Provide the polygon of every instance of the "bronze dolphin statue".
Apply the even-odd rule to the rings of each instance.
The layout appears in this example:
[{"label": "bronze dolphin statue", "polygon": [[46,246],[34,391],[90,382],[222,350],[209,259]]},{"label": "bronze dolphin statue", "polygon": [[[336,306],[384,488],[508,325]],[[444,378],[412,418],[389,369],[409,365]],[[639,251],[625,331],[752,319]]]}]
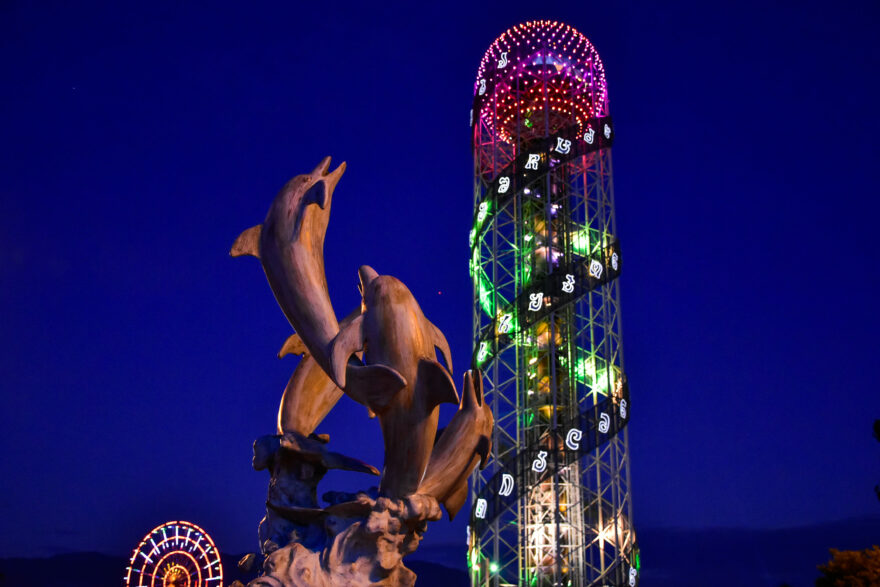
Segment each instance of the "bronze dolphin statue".
[{"label": "bronze dolphin statue", "polygon": [[[382,495],[396,498],[410,495],[416,492],[426,469],[436,434],[440,402],[458,403],[458,396],[448,370],[437,361],[435,348],[440,350],[451,368],[451,353],[443,333],[427,320],[412,294],[403,283],[389,275],[380,276],[370,267],[362,266],[359,271],[362,295],[362,314],[341,330],[331,345],[331,374],[337,385],[378,415],[385,443],[385,463],[380,488]],[[350,359],[357,351],[363,351],[364,366],[360,366]],[[386,382],[395,380],[393,376],[399,377],[400,386],[391,386]]]},{"label": "bronze dolphin statue", "polygon": [[431,495],[444,505],[451,521],[467,500],[468,490],[468,477],[479,460],[480,469],[486,467],[488,454],[491,450],[491,436],[494,420],[491,408],[484,401],[482,390],[482,377],[479,371],[467,371],[464,376],[460,408],[440,436],[434,448],[423,480],[417,493]]},{"label": "bronze dolphin statue", "polygon": [[310,174],[296,176],[285,184],[273,200],[264,222],[245,231],[237,238],[230,252],[233,257],[249,255],[259,258],[277,302],[303,343],[320,366],[329,372],[327,348],[338,332],[338,323],[330,301],[324,269],[323,248],[333,192],[346,167],[345,162],[329,174],[330,157],[325,157]]}]

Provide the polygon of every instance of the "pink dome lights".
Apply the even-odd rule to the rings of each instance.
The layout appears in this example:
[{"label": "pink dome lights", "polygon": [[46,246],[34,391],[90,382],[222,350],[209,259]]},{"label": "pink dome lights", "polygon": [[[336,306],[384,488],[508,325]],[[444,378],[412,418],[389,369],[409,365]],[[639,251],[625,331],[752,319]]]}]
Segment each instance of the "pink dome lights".
[{"label": "pink dome lights", "polygon": [[500,140],[511,143],[550,135],[567,128],[581,135],[589,119],[609,116],[607,90],[604,68],[597,51],[586,37],[570,26],[554,21],[543,20],[529,22],[509,28],[495,40],[482,58],[474,88],[474,127],[479,122]]}]

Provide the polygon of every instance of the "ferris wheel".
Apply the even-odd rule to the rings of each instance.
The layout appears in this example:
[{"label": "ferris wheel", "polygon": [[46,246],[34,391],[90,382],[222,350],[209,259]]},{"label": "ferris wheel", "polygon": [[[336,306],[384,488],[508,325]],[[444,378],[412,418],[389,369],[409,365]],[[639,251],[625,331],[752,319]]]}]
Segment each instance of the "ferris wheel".
[{"label": "ferris wheel", "polygon": [[125,579],[125,587],[222,587],[222,565],[219,552],[210,536],[201,528],[189,522],[181,521],[172,521],[158,526],[147,534],[132,554]]}]

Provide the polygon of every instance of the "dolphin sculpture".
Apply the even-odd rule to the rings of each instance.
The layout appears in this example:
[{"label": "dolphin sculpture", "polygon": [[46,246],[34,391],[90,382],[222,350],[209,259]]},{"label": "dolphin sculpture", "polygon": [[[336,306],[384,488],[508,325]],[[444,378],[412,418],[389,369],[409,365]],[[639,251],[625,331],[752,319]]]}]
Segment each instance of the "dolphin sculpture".
[{"label": "dolphin sculpture", "polygon": [[468,493],[468,477],[478,462],[481,469],[486,466],[488,454],[491,450],[491,434],[494,422],[491,408],[483,401],[482,384],[482,377],[479,371],[467,371],[464,376],[460,408],[440,436],[434,448],[423,480],[418,489],[418,493],[432,496],[445,507],[451,521],[466,501]]},{"label": "dolphin sculpture", "polygon": [[326,156],[310,174],[296,176],[286,183],[273,200],[264,222],[244,231],[235,241],[229,254],[234,257],[248,255],[257,257],[260,261],[279,306],[314,359],[325,371],[329,372],[327,347],[338,332],[338,323],[330,301],[324,268],[323,249],[333,192],[346,167],[345,162],[328,174],[331,158]]},{"label": "dolphin sculpture", "polygon": [[[371,267],[363,266],[359,269],[362,295],[362,313],[338,332],[330,347],[330,374],[336,384],[375,413],[379,419],[385,446],[385,464],[379,490],[382,495],[397,498],[416,493],[428,463],[436,434],[440,402],[458,403],[458,396],[448,370],[436,360],[436,348],[442,353],[447,365],[451,365],[451,355],[445,336],[425,317],[413,296],[403,283],[390,275],[379,276]],[[363,350],[364,365],[358,365],[351,355]]]}]

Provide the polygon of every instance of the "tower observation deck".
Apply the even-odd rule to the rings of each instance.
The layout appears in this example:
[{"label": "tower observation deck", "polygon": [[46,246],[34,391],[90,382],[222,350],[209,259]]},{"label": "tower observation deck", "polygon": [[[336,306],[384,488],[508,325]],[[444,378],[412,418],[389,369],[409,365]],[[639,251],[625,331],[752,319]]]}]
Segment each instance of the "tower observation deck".
[{"label": "tower observation deck", "polygon": [[468,560],[472,585],[584,586],[615,585],[635,587],[639,579],[639,554],[632,522],[627,434],[631,405],[622,352],[618,278],[623,265],[614,216],[611,149],[614,138],[604,67],[596,50],[583,34],[560,22],[532,21],[507,30],[486,50],[477,73],[471,117],[474,164],[474,219],[470,237],[470,270],[474,285],[472,366],[482,370],[484,394],[496,417],[488,467],[473,474]]}]

